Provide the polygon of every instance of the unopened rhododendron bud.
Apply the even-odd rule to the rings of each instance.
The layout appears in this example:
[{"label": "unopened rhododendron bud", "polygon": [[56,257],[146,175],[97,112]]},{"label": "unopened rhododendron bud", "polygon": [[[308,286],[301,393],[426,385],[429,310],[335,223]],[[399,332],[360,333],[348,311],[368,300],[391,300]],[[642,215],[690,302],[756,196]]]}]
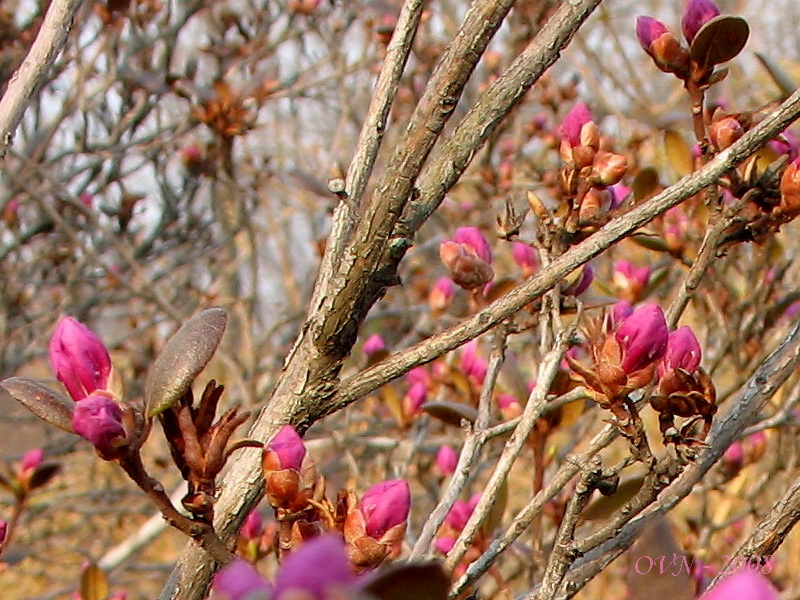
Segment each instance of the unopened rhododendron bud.
[{"label": "unopened rhododendron bud", "polygon": [[538,259],[535,250],[529,245],[518,241],[513,243],[512,254],[514,261],[520,266],[525,277],[529,277],[535,272],[538,267]]},{"label": "unopened rhododendron bud", "polygon": [[440,474],[444,476],[452,475],[455,471],[458,461],[458,454],[450,445],[443,445],[438,449],[435,460],[436,466]]},{"label": "unopened rhododendron bud", "polygon": [[745,131],[740,122],[734,116],[728,116],[717,120],[712,123],[709,128],[709,137],[712,144],[717,150],[723,150],[727,148],[744,135]]},{"label": "unopened rhododendron bud", "polygon": [[499,394],[497,397],[498,406],[504,419],[509,420],[520,416],[523,412],[523,408],[516,396],[509,394]]},{"label": "unopened rhododendron bud", "polygon": [[454,282],[465,289],[474,289],[484,285],[493,279],[494,272],[491,266],[492,258],[491,250],[487,240],[476,227],[461,227],[456,232],[453,239],[443,241],[440,245],[439,253],[442,261],[450,271]]},{"label": "unopened rhododendron bud", "polygon": [[111,363],[109,354],[105,346],[95,334],[84,325],[71,317],[63,317],[57,325],[49,344],[49,354],[52,370],[65,387],[72,398],[76,401],[83,399],[96,390],[106,389],[111,371]]},{"label": "unopened rhododendron bud", "polygon": [[438,280],[429,293],[428,302],[432,311],[437,312],[443,312],[449,307],[453,299],[456,290],[454,282],[449,277],[443,277]]},{"label": "unopened rhododendron bud", "polygon": [[636,302],[641,296],[649,281],[650,273],[650,269],[648,266],[636,267],[628,261],[623,259],[616,262],[613,269],[612,278],[614,284],[618,289],[623,300],[631,302]]},{"label": "unopened rhododendron bud", "polygon": [[719,8],[710,0],[688,0],[681,18],[681,29],[687,42],[691,43],[699,30],[704,25],[710,20],[720,14]]},{"label": "unopened rhododendron bud", "polygon": [[0,549],[4,545],[8,534],[8,523],[4,520],[0,520]]},{"label": "unopened rhododendron bud", "polygon": [[602,186],[609,186],[618,183],[625,175],[627,171],[627,158],[623,155],[605,151],[598,151],[594,160],[593,172],[596,179]]},{"label": "unopened rhododendron bud", "polygon": [[427,401],[427,386],[423,383],[418,382],[412,383],[404,397],[402,403],[403,415],[408,422],[414,416],[420,412],[422,405]]},{"label": "unopened rhododendron bud", "polygon": [[410,506],[410,489],[408,483],[402,479],[394,479],[377,484],[365,492],[359,503],[359,509],[364,516],[367,534],[374,539],[379,539],[392,528],[405,523],[408,517]]},{"label": "unopened rhododendron bud", "polygon": [[120,449],[127,444],[127,436],[122,423],[122,411],[119,405],[107,392],[97,391],[76,403],[72,417],[72,425],[74,432],[90,442],[95,448],[99,456],[107,460],[112,460],[119,457]]},{"label": "unopened rhododendron bud", "polygon": [[272,587],[249,562],[241,559],[236,559],[220,570],[215,576],[213,581],[214,597],[223,600],[267,600],[272,598]]},{"label": "unopened rhododendron bud", "polygon": [[559,132],[563,141],[566,141],[572,148],[582,145],[582,136],[589,142],[593,142],[588,130],[586,135],[583,134],[583,130],[586,125],[593,122],[592,114],[586,104],[582,103],[577,103],[566,115],[559,128]]},{"label": "unopened rhododendron bud", "polygon": [[377,352],[385,350],[385,343],[382,337],[378,334],[372,334],[364,343],[362,349],[365,355],[369,356]]},{"label": "unopened rhododendron bud", "polygon": [[460,368],[463,373],[474,380],[478,385],[482,384],[485,378],[488,368],[486,361],[478,354],[478,339],[474,339],[464,345],[460,353]]},{"label": "unopened rhododendron bud", "polygon": [[591,265],[587,264],[582,269],[580,277],[572,284],[562,290],[562,294],[569,296],[578,296],[587,290],[594,280],[594,269]]},{"label": "unopened rhododendron bud", "polygon": [[657,305],[653,303],[648,303],[636,310],[620,325],[615,334],[616,339],[620,346],[622,353],[622,362],[620,366],[627,375],[645,368],[659,360],[663,355],[666,349],[669,333],[663,310]]},{"label": "unopened rhododendron bud", "polygon": [[243,538],[250,540],[258,539],[263,531],[263,519],[261,513],[257,510],[253,510],[248,515],[241,529],[240,534]]},{"label": "unopened rhododendron bud", "polygon": [[689,52],[661,21],[648,16],[641,16],[637,18],[636,27],[637,38],[645,52],[650,55],[657,67],[664,72],[672,73],[679,77],[688,76],[689,66]]},{"label": "unopened rhododendron bud", "polygon": [[800,214],[800,157],[790,162],[783,174],[780,181],[780,191],[781,195],[780,208],[783,213],[792,218]]},{"label": "unopened rhododendron bud", "polygon": [[264,460],[265,467],[274,470],[292,469],[298,471],[300,470],[306,454],[306,449],[302,440],[292,425],[283,425],[266,447],[264,453],[265,457]]},{"label": "unopened rhododendron bud", "polygon": [[767,578],[760,574],[746,570],[742,570],[721,581],[709,591],[701,596],[700,600],[779,600],[780,596]]},{"label": "unopened rhododendron bud", "polygon": [[667,371],[677,369],[682,369],[690,374],[694,373],[700,365],[702,353],[699,343],[694,333],[691,328],[687,326],[683,326],[669,334],[666,351],[658,368],[659,376],[663,375]]},{"label": "unopened rhododendron bud", "polygon": [[34,470],[40,466],[44,457],[44,450],[40,448],[36,448],[27,452],[23,457],[20,463],[19,468],[20,474],[28,473]]}]

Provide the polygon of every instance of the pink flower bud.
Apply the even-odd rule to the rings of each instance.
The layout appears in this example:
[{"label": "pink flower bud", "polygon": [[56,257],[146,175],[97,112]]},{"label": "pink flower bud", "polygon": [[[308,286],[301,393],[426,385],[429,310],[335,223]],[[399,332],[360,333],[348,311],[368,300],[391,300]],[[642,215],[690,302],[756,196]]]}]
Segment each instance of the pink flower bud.
[{"label": "pink flower bud", "polygon": [[780,181],[780,191],[781,195],[780,208],[783,213],[791,217],[794,217],[800,214],[800,158],[796,158],[786,167]]},{"label": "pink flower bud", "polygon": [[[216,595],[226,600],[266,600],[271,597],[272,587],[249,562],[241,559],[236,559],[220,570],[215,576],[213,582],[213,588]],[[290,561],[288,557],[286,562]]]},{"label": "pink flower bud", "polygon": [[563,141],[566,141],[569,146],[573,148],[581,145],[581,137],[584,126],[593,121],[592,115],[586,104],[582,103],[578,103],[567,114],[559,127],[559,133]]},{"label": "pink flower bud", "polygon": [[[477,250],[473,245],[445,239],[440,245],[439,253],[442,261],[449,270],[454,282],[465,289],[473,289],[481,287],[490,281],[495,276],[491,264],[491,255],[487,242],[486,246],[479,245]],[[479,251],[490,258],[488,262],[479,256]],[[461,228],[465,229],[475,229],[473,228]]]},{"label": "pink flower bud", "polygon": [[572,284],[562,290],[563,294],[567,296],[578,296],[587,290],[594,280],[594,269],[591,265],[587,264],[583,268],[580,278]]},{"label": "pink flower bud", "polygon": [[702,26],[710,20],[720,14],[719,8],[710,0],[688,0],[682,15],[681,22],[681,29],[687,42],[691,44],[695,36]]},{"label": "pink flower bud", "polygon": [[44,450],[40,448],[36,448],[27,452],[23,457],[20,463],[19,469],[21,473],[31,472],[40,466],[44,457]]},{"label": "pink flower bud", "polygon": [[245,520],[240,532],[240,536],[248,540],[255,540],[260,537],[264,529],[262,515],[257,509],[250,512]]},{"label": "pink flower bud", "polygon": [[291,599],[324,600],[332,598],[349,598],[348,588],[354,587],[357,581],[351,570],[343,541],[337,534],[324,534],[307,542],[288,556],[283,562],[275,577],[275,588],[271,600],[287,600]]},{"label": "pink flower bud", "polygon": [[0,520],[0,549],[4,545],[8,534],[8,523],[4,520]]},{"label": "pink flower bud", "polygon": [[480,493],[471,496],[473,497],[468,501],[464,501],[458,500],[454,503],[444,521],[457,531],[461,531],[464,527],[471,516],[480,499]]},{"label": "pink flower bud", "polygon": [[638,268],[628,261],[623,259],[616,262],[613,270],[612,279],[615,285],[620,291],[621,298],[633,301],[639,300],[641,295],[648,283],[650,275],[650,269],[647,265]]},{"label": "pink flower bud", "polygon": [[779,595],[767,578],[760,574],[742,570],[724,579],[709,591],[701,596],[700,600],[779,600]]},{"label": "pink flower bud", "polygon": [[106,388],[111,370],[111,363],[107,349],[95,334],[84,325],[71,317],[63,317],[58,323],[50,342],[49,353],[52,370],[75,401],[81,400],[96,390],[101,390]]},{"label": "pink flower bud", "polygon": [[456,538],[447,536],[442,537],[437,537],[434,541],[434,546],[436,550],[445,555],[449,553],[451,549],[455,546]]},{"label": "pink flower bud", "polygon": [[610,314],[610,323],[609,330],[616,330],[622,323],[626,319],[634,312],[631,303],[625,300],[621,300],[612,306]]},{"label": "pink flower bud", "polygon": [[300,472],[300,470],[307,451],[300,436],[292,425],[283,425],[267,446],[265,451],[270,452],[271,456],[276,460],[277,464],[273,470],[292,469]]},{"label": "pink flower bud", "polygon": [[744,135],[745,131],[741,124],[734,116],[728,116],[717,120],[712,123],[709,128],[709,137],[712,144],[717,150],[723,150],[727,148]]},{"label": "pink flower bud", "polygon": [[450,305],[455,294],[455,284],[449,277],[441,277],[436,283],[430,292],[428,300],[431,311],[441,312],[447,309]]},{"label": "pink flower bud", "polygon": [[420,383],[413,383],[410,387],[403,399],[402,405],[403,409],[403,415],[409,419],[420,412],[422,405],[427,401],[427,385]]},{"label": "pink flower bud", "polygon": [[385,350],[385,344],[383,338],[378,334],[372,334],[364,343],[362,349],[365,355],[369,356],[377,352]]},{"label": "pink flower bud", "polygon": [[722,465],[725,471],[732,477],[739,473],[744,464],[744,451],[742,441],[736,440],[724,451],[722,458]]},{"label": "pink flower bud", "polygon": [[612,194],[612,198],[610,208],[610,210],[613,210],[620,206],[624,201],[632,192],[630,188],[620,183],[618,183],[608,187]]},{"label": "pink flower bud", "polygon": [[431,378],[425,367],[415,367],[406,374],[406,378],[412,385],[416,383],[422,384],[426,386],[430,384]]},{"label": "pink flower bud", "polygon": [[538,267],[538,260],[536,252],[530,245],[520,242],[514,242],[512,251],[513,259],[521,268],[525,277],[529,277],[535,272]]},{"label": "pink flower bud", "polygon": [[664,23],[659,20],[649,16],[638,16],[636,22],[636,35],[639,42],[643,49],[649,54],[653,43],[664,34],[670,33],[669,29]]},{"label": "pink flower bud", "polygon": [[364,517],[366,528],[366,533],[375,540],[380,540],[389,530],[398,525],[405,523],[408,517],[410,508],[410,489],[408,483],[402,479],[395,479],[380,483],[372,487],[364,493],[359,503],[358,507]]},{"label": "pink flower bud", "polygon": [[127,436],[122,423],[122,411],[119,405],[109,394],[102,391],[98,391],[76,402],[72,419],[72,425],[74,432],[90,442],[95,448],[98,454],[105,460],[112,460],[118,457],[120,448],[127,443]]},{"label": "pink flower bud", "polygon": [[605,151],[598,151],[595,157],[594,164],[594,174],[597,179],[604,186],[609,186],[618,183],[625,175],[627,171],[627,158],[623,155]]},{"label": "pink flower bud", "polygon": [[453,241],[464,246],[472,248],[476,256],[488,264],[492,264],[492,254],[490,245],[479,229],[472,227],[461,227],[456,230]]},{"label": "pink flower bud", "polygon": [[486,361],[478,355],[478,339],[474,339],[464,345],[460,354],[460,368],[463,373],[469,377],[473,378],[478,384],[482,384],[484,380],[488,367]]},{"label": "pink flower bud", "polygon": [[667,345],[662,361],[659,365],[658,370],[660,377],[669,370],[682,369],[692,374],[696,371],[700,364],[702,355],[699,343],[694,333],[691,328],[687,326],[683,326],[669,334]]},{"label": "pink flower bud", "polygon": [[452,475],[455,471],[458,461],[458,454],[450,445],[442,445],[437,452],[435,461],[439,473],[445,476]]},{"label": "pink flower bud", "polygon": [[663,310],[655,303],[648,303],[636,310],[623,322],[615,333],[615,337],[620,346],[622,353],[622,362],[620,366],[626,374],[630,374],[650,366],[661,358],[666,350],[669,333]]},{"label": "pink flower bud", "polygon": [[663,23],[651,17],[641,16],[637,18],[637,36],[643,48],[651,57],[658,68],[666,73],[673,73],[680,77],[688,77],[689,65],[689,53]]},{"label": "pink flower bud", "polygon": [[523,408],[518,399],[514,395],[508,394],[498,394],[497,400],[500,411],[504,419],[509,420],[520,416],[523,412]]}]

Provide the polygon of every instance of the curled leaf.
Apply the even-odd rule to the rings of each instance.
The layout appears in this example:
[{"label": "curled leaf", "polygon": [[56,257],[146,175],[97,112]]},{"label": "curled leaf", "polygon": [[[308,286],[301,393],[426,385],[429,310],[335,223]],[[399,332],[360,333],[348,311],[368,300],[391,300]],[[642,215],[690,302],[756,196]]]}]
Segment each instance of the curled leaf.
[{"label": "curled leaf", "polygon": [[690,56],[693,61],[706,66],[712,66],[729,61],[739,54],[745,46],[749,36],[749,26],[743,17],[727,15],[720,15],[710,20],[702,26],[691,43]]},{"label": "curled leaf", "polygon": [[422,405],[421,410],[442,421],[448,424],[459,427],[462,420],[466,420],[472,423],[477,419],[477,410],[471,406],[457,402],[442,400],[444,401],[429,402]]},{"label": "curled leaf", "polygon": [[682,134],[676,131],[667,129],[664,133],[664,145],[667,157],[672,168],[679,176],[683,177],[693,172],[694,168],[694,157],[693,159],[691,148]]},{"label": "curled leaf", "polygon": [[227,313],[221,308],[211,308],[200,313],[185,323],[167,343],[149,371],[145,386],[145,403],[147,416],[152,418],[177,403],[183,394],[189,390],[194,380],[212,358],[223,336],[227,322]]},{"label": "curled leaf", "polygon": [[5,380],[0,384],[8,393],[41,419],[67,432],[72,432],[72,425],[73,403],[61,394],[40,383],[30,379],[21,377],[12,377]]}]

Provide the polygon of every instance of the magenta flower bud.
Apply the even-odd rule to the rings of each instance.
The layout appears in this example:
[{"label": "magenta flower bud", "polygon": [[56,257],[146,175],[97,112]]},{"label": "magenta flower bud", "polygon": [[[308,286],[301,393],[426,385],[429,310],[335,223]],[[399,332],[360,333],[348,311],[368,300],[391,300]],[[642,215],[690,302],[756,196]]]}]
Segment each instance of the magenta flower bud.
[{"label": "magenta flower bud", "polygon": [[304,459],[307,451],[300,436],[292,425],[284,425],[279,430],[272,440],[267,446],[267,450],[271,452],[274,457],[276,457],[279,464],[276,470],[289,469],[300,471]]},{"label": "magenta flower bud", "polygon": [[659,365],[658,371],[660,377],[669,370],[682,369],[692,374],[696,371],[700,364],[702,355],[699,343],[694,333],[691,328],[687,326],[683,326],[669,334],[666,350],[662,361]]},{"label": "magenta flower bud", "polygon": [[612,306],[610,314],[610,330],[616,330],[634,311],[630,302],[624,300],[620,300]]},{"label": "magenta flower bud", "polygon": [[358,507],[364,517],[367,533],[372,539],[380,540],[386,532],[392,528],[405,522],[408,518],[410,507],[410,489],[408,483],[402,479],[395,479],[376,484],[364,493],[359,503]]},{"label": "magenta flower bud", "polygon": [[415,367],[406,374],[406,378],[412,385],[416,383],[422,384],[426,386],[430,383],[431,379],[425,367]]},{"label": "magenta flower bud", "polygon": [[51,367],[57,378],[65,387],[73,400],[78,401],[86,397],[95,391],[106,389],[111,369],[111,363],[108,351],[98,337],[84,325],[71,317],[63,317],[58,323],[50,342],[49,351]]},{"label": "magenta flower bud", "polygon": [[701,596],[700,600],[779,600],[779,595],[767,578],[760,574],[742,570],[724,579],[709,591]]},{"label": "magenta flower bud", "polygon": [[608,188],[612,195],[610,210],[613,210],[619,207],[632,192],[632,189],[620,183],[616,183]]},{"label": "magenta flower bud", "polygon": [[716,16],[720,15],[720,9],[710,0],[688,0],[682,15],[681,22],[681,29],[686,40],[690,44],[702,26]]},{"label": "magenta flower bud", "polygon": [[653,60],[656,66],[661,70],[668,73],[673,73],[680,77],[688,76],[689,58],[689,52],[663,23],[651,17],[645,16],[637,17],[636,29],[637,37],[642,47]]},{"label": "magenta flower bud", "polygon": [[4,545],[8,534],[8,523],[4,520],[0,520],[0,549]]},{"label": "magenta flower bud", "polygon": [[649,281],[651,271],[648,266],[643,266],[638,268],[628,261],[623,259],[616,262],[613,269],[612,278],[614,284],[620,290],[620,294],[623,299],[634,301],[639,300]]},{"label": "magenta flower bud", "polygon": [[100,456],[106,460],[112,460],[118,457],[120,448],[126,444],[127,436],[122,423],[122,411],[119,405],[109,394],[99,391],[75,403],[73,412],[72,425],[74,432],[90,442],[95,448]]},{"label": "magenta flower bud", "polygon": [[594,280],[594,269],[591,265],[587,264],[584,266],[579,279],[562,290],[565,296],[578,296],[587,290]]},{"label": "magenta flower bud", "polygon": [[460,369],[466,375],[473,378],[478,384],[482,384],[488,369],[486,361],[478,355],[478,339],[474,339],[464,345],[460,354]]},{"label": "magenta flower bud", "polygon": [[457,243],[472,248],[476,256],[488,264],[492,264],[492,254],[490,245],[478,228],[474,227],[461,227],[456,230],[453,240]]},{"label": "magenta flower bud", "polygon": [[722,458],[722,464],[725,469],[731,476],[735,476],[740,471],[744,464],[744,450],[742,442],[736,439],[724,452]]},{"label": "magenta flower bud", "polygon": [[474,511],[480,498],[480,492],[471,497],[469,501],[458,500],[454,503],[444,521],[457,531],[461,531],[464,527]]},{"label": "magenta flower bud", "polygon": [[225,600],[267,600],[271,597],[272,587],[251,564],[242,559],[236,559],[221,569],[215,576],[213,582],[213,589],[216,595],[215,597],[220,596]]},{"label": "magenta flower bud", "polygon": [[651,49],[655,41],[663,35],[670,33],[669,28],[661,21],[652,17],[646,16],[638,16],[636,22],[636,35],[639,42],[643,49],[649,54],[651,54]]},{"label": "magenta flower bud", "polygon": [[567,114],[559,127],[559,133],[564,141],[566,141],[573,148],[581,145],[581,135],[584,125],[593,121],[593,117],[587,105],[583,103],[578,103]]},{"label": "magenta flower bud", "polygon": [[513,259],[521,268],[525,277],[528,277],[534,273],[538,267],[538,260],[536,252],[532,247],[527,244],[520,242],[514,242],[512,251]]},{"label": "magenta flower bud", "polygon": [[427,401],[427,386],[422,383],[412,383],[403,400],[403,412],[405,416],[410,417],[417,414],[421,409],[422,405]]},{"label": "magenta flower bud", "polygon": [[434,311],[443,311],[448,308],[452,301],[456,290],[455,283],[449,277],[442,277],[436,282],[429,295],[428,300],[430,308]]},{"label": "magenta flower bud", "polygon": [[31,472],[40,466],[44,457],[44,450],[40,448],[36,448],[29,451],[24,455],[20,463],[19,469],[21,473]]},{"label": "magenta flower bud", "polygon": [[378,334],[372,334],[364,343],[362,349],[365,355],[369,356],[377,352],[385,350],[385,344],[383,338]]},{"label": "magenta flower bud", "polygon": [[456,541],[456,538],[447,536],[439,537],[434,540],[434,546],[436,550],[445,555],[449,553],[455,545]]},{"label": "magenta flower bud", "polygon": [[620,346],[622,353],[622,360],[621,367],[627,375],[645,368],[657,361],[663,356],[666,349],[669,335],[667,324],[662,309],[654,303],[648,303],[633,312],[620,326],[615,333],[615,337]]},{"label": "magenta flower bud", "polygon": [[505,420],[509,420],[520,416],[523,412],[523,408],[516,396],[509,394],[499,394],[497,397],[497,401],[501,414]]},{"label": "magenta flower bud", "polygon": [[351,571],[344,544],[341,538],[335,534],[324,534],[305,543],[287,557],[283,562],[275,577],[275,588],[271,600],[293,599],[316,600],[329,600],[336,597],[347,598],[351,597],[346,590],[355,586],[356,578]]},{"label": "magenta flower bud", "polygon": [[257,509],[250,512],[245,520],[240,532],[240,536],[248,540],[255,540],[259,538],[264,530],[263,523],[263,519],[261,514]]},{"label": "magenta flower bud", "polygon": [[445,476],[452,475],[455,471],[458,461],[458,454],[450,445],[442,445],[437,452],[435,462],[440,473]]}]

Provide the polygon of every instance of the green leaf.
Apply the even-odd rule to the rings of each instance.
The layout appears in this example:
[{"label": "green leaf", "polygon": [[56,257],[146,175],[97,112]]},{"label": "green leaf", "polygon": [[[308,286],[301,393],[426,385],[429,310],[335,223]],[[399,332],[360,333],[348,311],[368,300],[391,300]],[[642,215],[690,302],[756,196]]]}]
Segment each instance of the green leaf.
[{"label": "green leaf", "polygon": [[211,308],[200,313],[185,323],[167,343],[149,371],[145,386],[145,406],[148,417],[152,418],[177,403],[183,394],[189,390],[194,380],[212,358],[223,336],[227,322],[227,313],[221,308]]},{"label": "green leaf", "polygon": [[368,582],[361,589],[368,597],[380,600],[447,600],[450,583],[450,579],[439,562],[432,561],[423,563],[396,563],[383,567],[373,575],[369,576]]},{"label": "green leaf", "polygon": [[720,15],[710,20],[701,27],[692,42],[690,49],[690,58],[703,66],[712,66],[726,62],[732,59],[740,53],[746,44],[749,36],[749,25],[742,17],[727,15]]},{"label": "green leaf", "polygon": [[0,384],[8,393],[41,419],[65,431],[73,433],[72,425],[73,402],[43,384],[27,378],[19,377],[13,377],[5,380]]}]

